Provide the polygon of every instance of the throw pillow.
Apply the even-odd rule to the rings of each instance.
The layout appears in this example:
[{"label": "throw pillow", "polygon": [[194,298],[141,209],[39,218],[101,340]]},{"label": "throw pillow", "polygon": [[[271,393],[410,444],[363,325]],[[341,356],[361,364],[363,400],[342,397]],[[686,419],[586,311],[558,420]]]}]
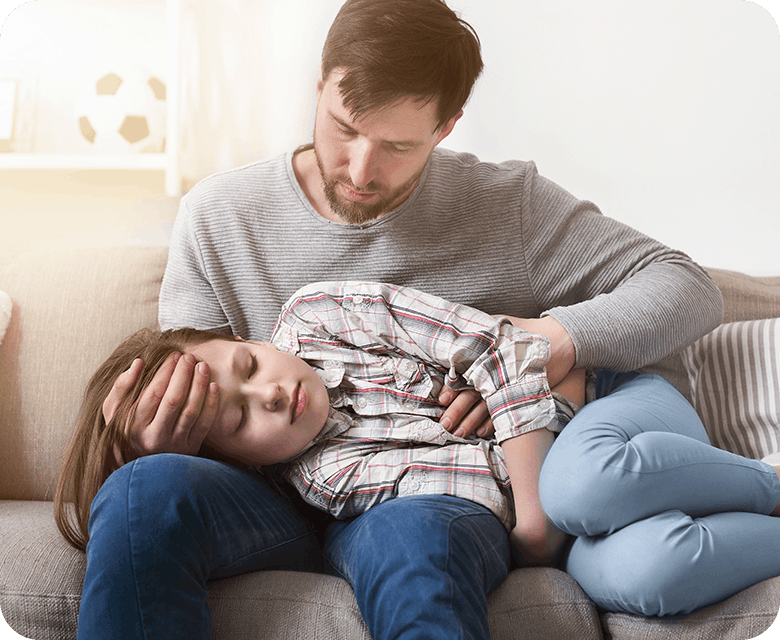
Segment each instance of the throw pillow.
[{"label": "throw pillow", "polygon": [[4,291],[0,291],[0,343],[2,343],[3,337],[10,322],[13,304],[10,298]]},{"label": "throw pillow", "polygon": [[725,323],[691,345],[681,353],[691,386],[692,402],[703,422],[713,445],[750,458],[760,459],[769,454],[780,450],[780,318]]}]

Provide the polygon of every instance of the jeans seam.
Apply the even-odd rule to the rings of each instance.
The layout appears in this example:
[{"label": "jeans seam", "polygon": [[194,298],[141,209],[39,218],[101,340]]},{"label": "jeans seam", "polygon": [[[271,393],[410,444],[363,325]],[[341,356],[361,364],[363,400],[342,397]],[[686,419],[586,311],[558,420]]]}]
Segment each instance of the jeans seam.
[{"label": "jeans seam", "polygon": [[146,640],[147,636],[144,621],[143,610],[141,604],[136,575],[135,556],[131,525],[130,520],[130,495],[134,472],[135,472],[136,461],[131,461],[132,466],[130,470],[130,477],[127,483],[127,498],[125,502],[127,511],[126,516],[127,526],[128,546],[130,553],[130,562],[133,579],[133,586],[136,598],[136,604],[138,613],[139,625],[144,640]]},{"label": "jeans seam", "polygon": [[218,568],[211,569],[211,573],[213,573],[218,569],[228,569],[232,566],[243,561],[248,558],[255,556],[261,555],[295,541],[300,540],[312,534],[314,531],[313,529],[300,535],[278,543],[271,547],[265,547],[262,551],[249,553],[239,558],[235,559],[226,565],[222,565]]},{"label": "jeans seam", "polygon": [[[452,555],[451,552],[451,541],[453,533],[452,529],[456,522],[462,519],[474,517],[481,517],[486,514],[464,513],[450,521],[447,542],[445,570],[450,577],[450,567]],[[454,615],[454,610],[452,606],[454,591],[452,586],[453,580],[448,580],[449,600],[449,608],[455,619],[458,623],[458,628],[459,638],[464,638],[464,630],[459,617]]]}]

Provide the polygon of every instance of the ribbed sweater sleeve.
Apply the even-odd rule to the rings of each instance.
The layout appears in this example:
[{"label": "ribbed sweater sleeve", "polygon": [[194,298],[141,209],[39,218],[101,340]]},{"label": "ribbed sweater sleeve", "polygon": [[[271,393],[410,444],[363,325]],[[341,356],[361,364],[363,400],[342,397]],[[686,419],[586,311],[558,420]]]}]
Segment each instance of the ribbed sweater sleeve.
[{"label": "ribbed sweater sleeve", "polygon": [[632,370],[656,361],[680,349],[719,324],[723,313],[721,294],[709,275],[687,256],[617,221],[602,215],[592,203],[578,200],[534,171],[528,174],[523,205],[523,248],[528,269],[532,273],[531,286],[540,308],[560,322],[570,334],[575,345],[577,366]]}]

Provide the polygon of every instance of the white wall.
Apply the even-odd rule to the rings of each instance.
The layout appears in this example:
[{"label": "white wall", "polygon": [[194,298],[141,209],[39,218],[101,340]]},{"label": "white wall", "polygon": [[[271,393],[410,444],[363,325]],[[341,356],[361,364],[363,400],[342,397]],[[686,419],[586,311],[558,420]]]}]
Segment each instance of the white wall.
[{"label": "white wall", "polygon": [[[594,201],[605,213],[685,251],[702,264],[766,275],[780,274],[780,65],[780,31],[771,16],[757,4],[741,0],[447,0],[478,30],[487,67],[464,117],[444,145],[474,152],[488,161],[515,158],[536,160],[540,171],[579,197]],[[205,20],[203,42],[227,42],[221,57],[230,74],[220,71],[219,52],[209,51],[200,65],[208,65],[209,100],[226,100],[222,108],[212,110],[219,122],[194,127],[194,132],[247,131],[238,143],[218,146],[219,153],[198,153],[199,158],[218,158],[221,168],[288,150],[310,139],[314,107],[313,91],[322,40],[343,0],[206,0],[210,13],[219,10],[220,21]],[[61,24],[60,60],[84,51],[78,24]],[[242,85],[229,87],[217,84],[228,75],[239,78]],[[119,0],[85,0],[99,7],[123,5]],[[3,61],[5,34],[0,32],[0,71]],[[137,12],[154,0],[130,3]],[[155,25],[146,35],[158,43]],[[235,73],[235,64],[246,64],[244,73]],[[182,0],[192,7],[203,0]],[[158,47],[148,42],[144,52]]]},{"label": "white wall", "polygon": [[772,16],[758,5],[740,0],[656,0],[649,2],[618,0],[451,0],[481,35],[487,71],[448,145],[494,160],[510,157],[536,160],[540,171],[580,197],[596,202],[603,212],[683,250],[702,263],[760,274],[780,274],[780,34]]}]

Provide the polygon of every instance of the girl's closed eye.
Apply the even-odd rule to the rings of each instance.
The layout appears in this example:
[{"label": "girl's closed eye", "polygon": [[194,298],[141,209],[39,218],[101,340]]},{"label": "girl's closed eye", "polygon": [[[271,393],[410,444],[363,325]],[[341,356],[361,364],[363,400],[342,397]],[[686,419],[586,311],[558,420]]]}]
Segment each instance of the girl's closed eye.
[{"label": "girl's closed eye", "polygon": [[252,354],[248,374],[246,378],[251,379],[253,375],[257,372],[258,368],[258,361],[256,355]]}]

